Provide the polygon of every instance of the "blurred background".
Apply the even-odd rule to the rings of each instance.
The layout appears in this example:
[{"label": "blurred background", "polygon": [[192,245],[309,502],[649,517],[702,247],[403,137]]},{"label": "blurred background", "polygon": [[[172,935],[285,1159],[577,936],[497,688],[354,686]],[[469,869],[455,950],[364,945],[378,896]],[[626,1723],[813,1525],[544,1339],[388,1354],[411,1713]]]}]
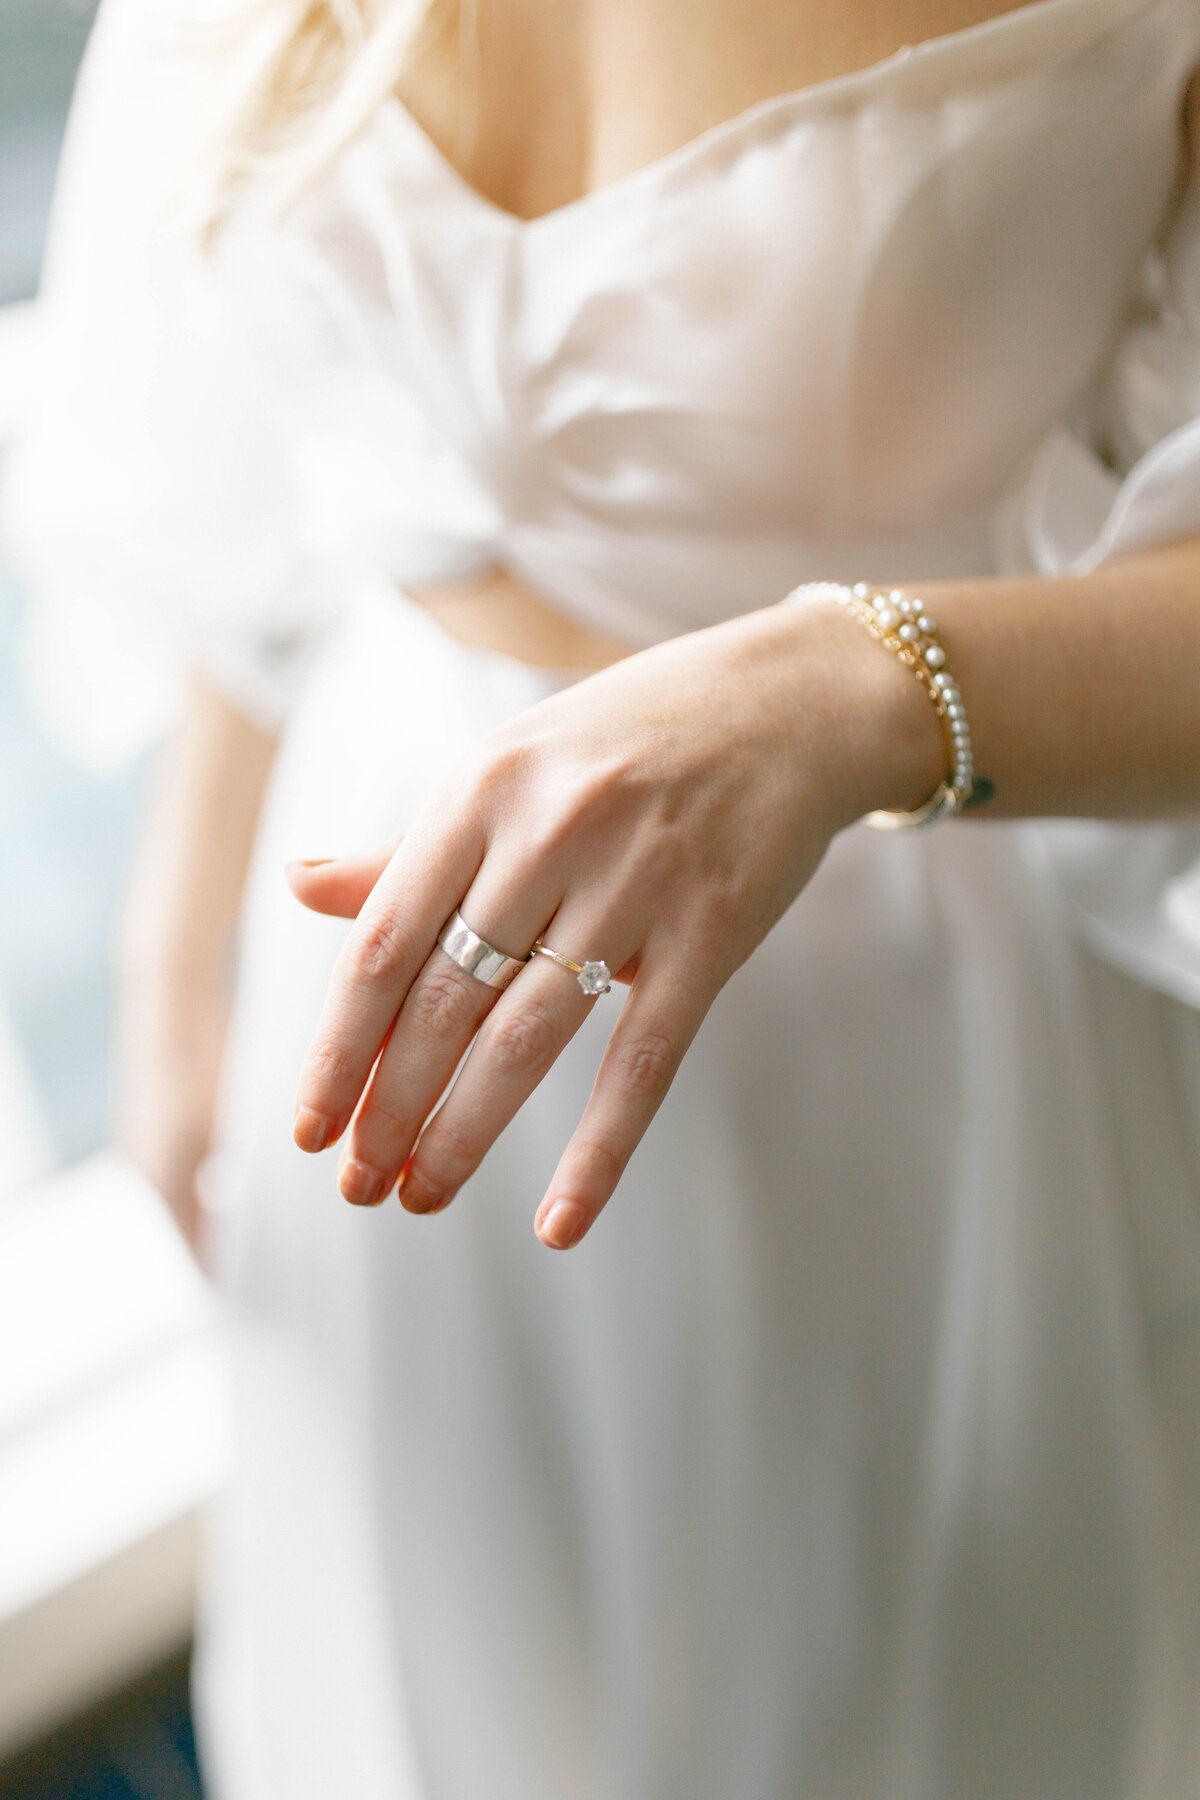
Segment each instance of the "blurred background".
[{"label": "blurred background", "polygon": [[[223,1414],[210,1298],[156,1199],[105,1145],[114,923],[146,773],[142,762],[116,769],[80,766],[39,718],[22,679],[22,626],[30,604],[0,543],[0,1800],[199,1800],[186,1698],[197,1509],[220,1476]],[[95,8],[93,0],[0,0],[0,470],[37,395],[37,283],[58,153],[74,79]]]},{"label": "blurred background", "polygon": [[[24,1125],[8,1126],[15,1070],[0,1101],[5,1117],[0,1188],[9,1187],[36,1159],[77,1157],[101,1143],[106,1102],[103,1044],[107,1021],[107,970],[103,950],[134,801],[135,774],[97,783],[56,755],[21,702],[18,645],[22,595],[12,573],[0,566],[0,767],[6,772],[0,799],[0,994],[10,1033],[17,1032],[23,1062],[36,1078],[36,1094],[20,1093]],[[58,151],[75,74],[94,10],[93,0],[0,0],[0,305],[7,315],[0,347],[0,417],[7,410],[10,438],[30,397],[34,351],[29,303],[36,290]]]},{"label": "blurred background", "polygon": [[36,287],[46,218],[60,139],[74,77],[94,12],[96,0],[0,0],[0,304],[30,297]]}]

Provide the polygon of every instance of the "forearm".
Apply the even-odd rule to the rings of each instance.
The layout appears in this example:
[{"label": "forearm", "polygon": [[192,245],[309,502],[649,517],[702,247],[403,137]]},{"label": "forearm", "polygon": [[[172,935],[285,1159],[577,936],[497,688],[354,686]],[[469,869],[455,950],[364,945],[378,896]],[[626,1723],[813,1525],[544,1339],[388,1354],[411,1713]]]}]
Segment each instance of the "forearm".
[{"label": "forearm", "polygon": [[275,743],[213,690],[195,682],[178,729],[164,750],[156,774],[126,902],[120,946],[121,967],[131,976],[146,974],[186,986],[209,987],[222,977],[239,908],[262,800]]},{"label": "forearm", "polygon": [[[977,772],[994,790],[978,817],[1061,816],[1148,818],[1200,813],[1200,540],[1193,539],[1124,558],[1083,577],[913,582],[906,590],[925,599],[939,626],[970,720]],[[933,711],[909,673],[896,664],[893,681],[880,697],[888,708],[908,707],[912,728],[898,740],[903,765],[882,774],[890,793],[878,805],[917,805],[946,773],[940,735],[915,729],[918,709]],[[878,730],[864,730],[864,753],[878,757]],[[844,633],[863,628],[845,616]]]},{"label": "forearm", "polygon": [[198,1244],[196,1172],[209,1147],[228,1016],[230,953],[273,743],[211,690],[195,687],[178,730],[163,752],[150,800],[123,921],[118,1011],[115,1132],[119,1143],[165,1197],[189,1241]]}]

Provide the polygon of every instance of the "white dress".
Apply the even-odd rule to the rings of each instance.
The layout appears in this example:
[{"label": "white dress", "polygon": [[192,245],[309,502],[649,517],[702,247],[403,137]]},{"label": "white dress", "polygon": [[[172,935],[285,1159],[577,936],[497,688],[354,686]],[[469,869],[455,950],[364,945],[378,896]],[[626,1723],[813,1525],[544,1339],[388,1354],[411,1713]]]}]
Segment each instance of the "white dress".
[{"label": "white dress", "polygon": [[169,637],[257,715],[287,715],[252,878],[219,1158],[226,1280],[238,1336],[239,1468],[213,1527],[198,1686],[208,1780],[220,1800],[1193,1800],[1200,1787],[1200,829],[962,822],[908,837],[845,831],[801,899],[722,994],[615,1200],[580,1250],[553,1257],[533,1240],[531,1214],[587,1092],[618,998],[604,1001],[445,1218],[351,1210],[336,1197],[333,1155],[307,1160],[289,1144],[294,1081],[344,926],[303,913],[282,885],[281,862],[370,844],[405,827],[470,739],[544,694],[554,678],[447,639],[402,588],[500,563],[574,617],[640,644],[772,601],[801,580],[1080,571],[1121,550],[1200,530],[1200,186],[1186,187],[1181,105],[1200,50],[1196,0],[1049,0],[765,104],[593,195],[523,224],[473,193],[390,99],[282,222],[250,191],[206,273],[149,227],[163,141],[186,114],[187,66],[161,47],[162,0],[107,0],[76,116],[51,276],[57,394],[27,452],[17,500],[59,691],[104,713],[66,666],[106,612],[138,653]]}]

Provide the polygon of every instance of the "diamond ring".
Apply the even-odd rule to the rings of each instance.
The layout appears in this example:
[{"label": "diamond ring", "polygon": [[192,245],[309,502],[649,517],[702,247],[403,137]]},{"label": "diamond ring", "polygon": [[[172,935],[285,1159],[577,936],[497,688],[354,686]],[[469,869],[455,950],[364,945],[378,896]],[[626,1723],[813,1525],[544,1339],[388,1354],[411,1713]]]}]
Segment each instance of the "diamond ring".
[{"label": "diamond ring", "polygon": [[580,988],[585,996],[591,998],[609,992],[611,987],[611,972],[604,960],[589,960],[581,964],[546,946],[539,940],[533,946],[531,955],[539,954],[547,957],[576,976]]}]

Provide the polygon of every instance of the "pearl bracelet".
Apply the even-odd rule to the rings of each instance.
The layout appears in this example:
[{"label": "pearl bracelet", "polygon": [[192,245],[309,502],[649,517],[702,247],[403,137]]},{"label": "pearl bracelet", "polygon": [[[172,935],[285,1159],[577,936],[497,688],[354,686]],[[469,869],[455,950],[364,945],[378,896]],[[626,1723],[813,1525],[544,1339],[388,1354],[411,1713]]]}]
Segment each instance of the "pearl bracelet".
[{"label": "pearl bracelet", "polygon": [[910,668],[927,693],[942,724],[947,746],[949,773],[929,800],[913,812],[875,811],[866,816],[865,823],[877,829],[895,830],[926,826],[963,811],[974,790],[974,766],[970,731],[959,687],[947,666],[946,652],[939,640],[936,622],[920,600],[897,588],[886,592],[858,582],[853,588],[834,583],[815,582],[802,585],[785,596],[784,604],[834,602],[854,614],[873,636]]}]

